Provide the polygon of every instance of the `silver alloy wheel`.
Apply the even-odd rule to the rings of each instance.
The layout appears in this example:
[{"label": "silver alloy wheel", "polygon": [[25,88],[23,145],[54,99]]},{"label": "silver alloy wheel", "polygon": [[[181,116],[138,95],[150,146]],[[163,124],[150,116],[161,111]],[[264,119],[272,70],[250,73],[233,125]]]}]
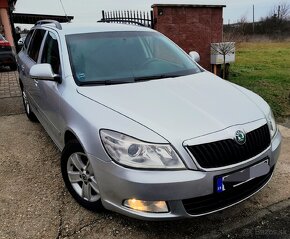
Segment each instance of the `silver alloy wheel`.
[{"label": "silver alloy wheel", "polygon": [[23,89],[22,95],[25,107],[27,114],[31,113],[30,112],[30,106],[28,101],[27,96],[24,90]]},{"label": "silver alloy wheel", "polygon": [[67,170],[68,178],[73,188],[78,195],[83,199],[90,202],[95,202],[99,200],[100,198],[98,186],[95,177],[93,173],[92,167],[89,160],[85,154],[80,152],[79,152],[72,154],[69,158],[67,162]]}]

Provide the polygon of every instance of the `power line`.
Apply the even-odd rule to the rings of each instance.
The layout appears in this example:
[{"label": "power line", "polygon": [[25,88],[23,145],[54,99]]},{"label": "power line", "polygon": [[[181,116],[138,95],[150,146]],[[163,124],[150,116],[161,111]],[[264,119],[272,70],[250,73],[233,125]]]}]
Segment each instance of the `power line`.
[{"label": "power line", "polygon": [[69,23],[70,21],[70,19],[69,19],[67,14],[63,3],[62,0],[60,0],[61,5],[64,12],[66,18]]}]

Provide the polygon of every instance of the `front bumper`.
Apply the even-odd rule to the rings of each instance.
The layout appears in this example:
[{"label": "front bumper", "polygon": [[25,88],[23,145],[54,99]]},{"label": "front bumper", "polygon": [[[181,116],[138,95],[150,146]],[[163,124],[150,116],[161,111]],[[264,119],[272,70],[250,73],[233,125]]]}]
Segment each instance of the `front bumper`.
[{"label": "front bumper", "polygon": [[[189,170],[171,171],[154,171],[136,170],[123,167],[112,162],[105,162],[91,155],[88,155],[93,166],[94,172],[98,182],[103,204],[105,208],[135,218],[147,220],[160,220],[195,217],[215,212],[236,204],[250,197],[264,187],[269,181],[271,177],[278,158],[280,153],[281,141],[282,137],[278,130],[269,148],[246,163],[233,168],[209,172]],[[198,211],[198,213],[190,213],[184,205],[192,200],[201,199],[198,205],[203,201],[209,203],[203,198],[214,198],[216,194],[214,188],[214,177],[226,174],[248,167],[261,161],[266,158],[269,158],[269,164],[272,171],[255,185],[254,184],[253,190],[246,194],[242,194],[228,203],[202,211]],[[150,213],[133,210],[123,206],[123,201],[132,198],[149,201],[166,201],[170,211],[167,213]]]}]

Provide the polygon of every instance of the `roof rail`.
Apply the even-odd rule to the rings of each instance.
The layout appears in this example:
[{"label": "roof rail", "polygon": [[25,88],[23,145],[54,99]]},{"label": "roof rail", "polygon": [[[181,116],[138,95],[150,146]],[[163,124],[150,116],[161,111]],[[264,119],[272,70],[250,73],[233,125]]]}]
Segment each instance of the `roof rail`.
[{"label": "roof rail", "polygon": [[56,28],[60,30],[62,30],[62,26],[61,25],[58,21],[54,20],[39,20],[41,21],[37,21],[35,25],[36,26],[46,24],[52,23],[50,24],[55,24]]}]

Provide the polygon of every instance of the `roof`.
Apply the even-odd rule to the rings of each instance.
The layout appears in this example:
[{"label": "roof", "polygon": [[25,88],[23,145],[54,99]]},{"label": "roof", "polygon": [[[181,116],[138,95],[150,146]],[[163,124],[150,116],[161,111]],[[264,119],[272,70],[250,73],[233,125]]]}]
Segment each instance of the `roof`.
[{"label": "roof", "polygon": [[9,0],[9,3],[16,4],[17,0]]},{"label": "roof", "polygon": [[73,16],[69,16],[51,15],[44,15],[36,14],[18,13],[13,13],[13,17],[14,23],[34,24],[38,21],[40,20],[44,20],[48,19],[55,20],[59,22],[66,22],[70,21],[75,18]]},{"label": "roof", "polygon": [[227,6],[225,5],[211,5],[195,4],[155,4],[151,6],[153,7],[151,8],[158,7],[177,7],[194,8],[223,8]]},{"label": "roof", "polygon": [[52,27],[54,28],[61,33],[65,35],[74,34],[88,33],[99,32],[123,31],[155,31],[147,27],[145,27],[133,25],[118,23],[90,23],[86,24],[82,23],[83,24],[77,23],[61,23],[62,29],[63,30],[58,30],[53,23],[48,23],[50,24],[43,24],[42,26],[51,28]]}]

